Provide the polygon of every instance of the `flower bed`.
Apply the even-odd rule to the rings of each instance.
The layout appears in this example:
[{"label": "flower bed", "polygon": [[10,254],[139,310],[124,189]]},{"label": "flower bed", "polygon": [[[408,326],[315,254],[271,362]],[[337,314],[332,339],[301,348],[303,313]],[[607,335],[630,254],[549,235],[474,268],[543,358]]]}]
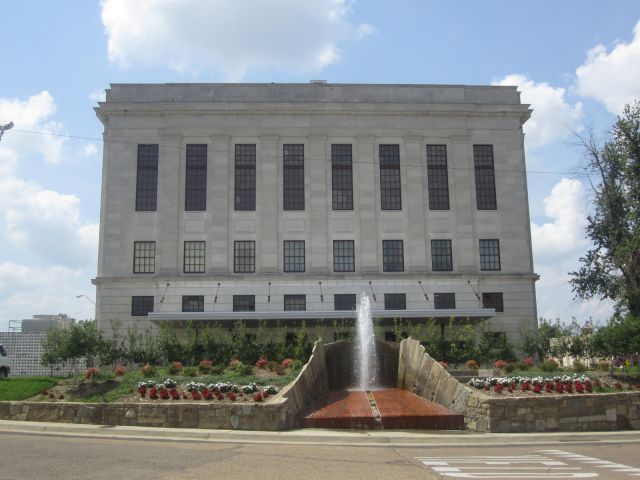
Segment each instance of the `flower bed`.
[{"label": "flower bed", "polygon": [[506,395],[511,394],[515,396],[530,395],[558,395],[592,393],[608,393],[613,391],[634,390],[640,390],[640,385],[626,384],[616,381],[610,382],[591,378],[585,375],[557,375],[548,377],[538,376],[534,377],[523,376],[475,378],[469,381],[468,385],[489,394],[500,395]]},{"label": "flower bed", "polygon": [[139,382],[137,389],[140,400],[145,401],[170,400],[179,401],[179,400],[216,402],[262,402],[278,392],[277,388],[271,385],[260,387],[254,383],[240,385],[228,382],[222,382],[207,384],[199,382],[189,382],[182,389],[173,379],[169,378],[161,382],[149,381]]}]

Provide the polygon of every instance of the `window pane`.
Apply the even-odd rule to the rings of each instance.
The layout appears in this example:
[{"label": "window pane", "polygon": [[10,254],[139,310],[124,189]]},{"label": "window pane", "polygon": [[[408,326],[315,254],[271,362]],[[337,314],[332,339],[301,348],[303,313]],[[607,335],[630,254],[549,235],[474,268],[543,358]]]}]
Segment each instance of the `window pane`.
[{"label": "window pane", "polygon": [[283,146],[283,210],[305,210],[304,191],[304,144],[289,144]]},{"label": "window pane", "polygon": [[284,240],[284,272],[305,272],[305,241],[288,241]]},{"label": "window pane", "polygon": [[401,185],[400,168],[399,145],[379,145],[380,169],[381,210],[402,210],[401,197]]},{"label": "window pane", "polygon": [[500,260],[500,253],[499,240],[495,239],[488,240],[479,240],[480,260],[480,269],[488,271],[498,271],[501,269]]},{"label": "window pane", "polygon": [[182,296],[182,312],[204,312],[204,296]]},{"label": "window pane", "polygon": [[284,311],[306,311],[306,295],[284,295]]},{"label": "window pane", "polygon": [[352,162],[352,145],[348,144],[339,144],[337,145],[331,145],[332,165],[332,208],[335,210],[353,210],[353,185]]},{"label": "window pane", "polygon": [[384,294],[384,298],[385,310],[406,310],[406,294],[402,293],[397,293],[395,294]]},{"label": "window pane", "polygon": [[233,295],[233,312],[243,312],[247,311],[251,312],[255,311],[255,295]]},{"label": "window pane", "polygon": [[255,272],[255,241],[234,241],[234,273],[251,273]]},{"label": "window pane", "polygon": [[427,162],[428,178],[429,208],[432,210],[449,210],[448,174],[447,167],[447,158],[446,145],[427,145]]},{"label": "window pane", "polygon": [[235,210],[244,211],[252,211],[256,209],[256,144],[237,144],[235,147]]},{"label": "window pane", "polygon": [[383,272],[404,272],[403,246],[403,240],[383,240]]},{"label": "window pane", "polygon": [[432,268],[433,271],[452,271],[453,269],[451,240],[431,240]]},{"label": "window pane", "polygon": [[206,243],[203,241],[184,241],[184,273],[205,273],[205,257]]},{"label": "window pane", "polygon": [[134,243],[133,273],[155,273],[155,242],[151,241],[138,241]]},{"label": "window pane", "polygon": [[132,303],[131,316],[147,316],[149,312],[153,312],[154,302],[154,296],[132,296]]},{"label": "window pane", "polygon": [[473,145],[475,175],[477,210],[494,210],[497,208],[496,201],[493,151],[493,145]]},{"label": "window pane", "polygon": [[455,293],[434,293],[434,305],[435,309],[455,309]]},{"label": "window pane", "polygon": [[158,158],[159,146],[156,144],[147,145],[139,144],[138,148],[136,190],[136,211],[155,211],[157,208],[157,187],[158,165]]},{"label": "window pane", "polygon": [[334,264],[334,272],[355,272],[354,244],[354,240],[334,240],[333,244]]},{"label": "window pane", "polygon": [[503,297],[503,293],[499,292],[493,292],[489,293],[482,293],[482,302],[484,308],[494,308],[496,312],[504,312]]},{"label": "window pane", "polygon": [[207,163],[207,144],[188,144],[186,148],[186,175],[185,198],[185,211],[202,211],[206,210]]},{"label": "window pane", "polygon": [[340,311],[347,310],[356,310],[356,294],[334,294],[334,310]]}]

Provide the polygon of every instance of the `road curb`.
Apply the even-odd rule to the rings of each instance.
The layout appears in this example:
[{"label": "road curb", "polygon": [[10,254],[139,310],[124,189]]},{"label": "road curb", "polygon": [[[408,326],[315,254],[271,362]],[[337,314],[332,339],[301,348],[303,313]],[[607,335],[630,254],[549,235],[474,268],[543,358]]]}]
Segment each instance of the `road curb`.
[{"label": "road curb", "polygon": [[640,432],[632,431],[604,432],[503,434],[455,432],[411,431],[346,431],[311,429],[305,429],[275,432],[223,430],[113,426],[14,421],[0,420],[0,433],[91,437],[96,438],[206,442],[229,443],[264,443],[387,446],[478,446],[547,444],[588,443],[640,443]]}]

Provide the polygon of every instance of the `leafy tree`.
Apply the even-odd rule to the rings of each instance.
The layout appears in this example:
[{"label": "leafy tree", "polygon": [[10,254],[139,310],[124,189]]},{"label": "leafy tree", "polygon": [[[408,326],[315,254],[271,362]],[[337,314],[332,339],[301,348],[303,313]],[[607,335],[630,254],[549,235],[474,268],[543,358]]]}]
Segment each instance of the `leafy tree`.
[{"label": "leafy tree", "polygon": [[585,299],[597,296],[615,301],[618,312],[627,311],[634,318],[640,318],[640,102],[625,106],[623,113],[614,124],[610,138],[601,147],[592,135],[583,142],[586,152],[588,177],[594,192],[594,213],[588,217],[587,235],[594,245],[581,260],[582,265],[577,271],[571,272],[571,283],[576,297]]}]

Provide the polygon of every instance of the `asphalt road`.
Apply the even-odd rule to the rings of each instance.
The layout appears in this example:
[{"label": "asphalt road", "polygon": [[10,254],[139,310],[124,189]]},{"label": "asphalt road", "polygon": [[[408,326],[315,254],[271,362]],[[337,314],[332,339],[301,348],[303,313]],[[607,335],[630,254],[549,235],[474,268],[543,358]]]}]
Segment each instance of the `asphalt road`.
[{"label": "asphalt road", "polygon": [[508,478],[580,478],[625,479],[640,478],[640,451],[638,442],[546,444],[488,446],[484,447],[475,439],[473,444],[442,447],[431,445],[345,445],[225,442],[165,440],[121,438],[97,438],[78,436],[72,434],[58,435],[16,432],[0,432],[0,479],[14,480],[27,479],[128,479],[132,480],[171,479],[259,479],[361,479]]}]

